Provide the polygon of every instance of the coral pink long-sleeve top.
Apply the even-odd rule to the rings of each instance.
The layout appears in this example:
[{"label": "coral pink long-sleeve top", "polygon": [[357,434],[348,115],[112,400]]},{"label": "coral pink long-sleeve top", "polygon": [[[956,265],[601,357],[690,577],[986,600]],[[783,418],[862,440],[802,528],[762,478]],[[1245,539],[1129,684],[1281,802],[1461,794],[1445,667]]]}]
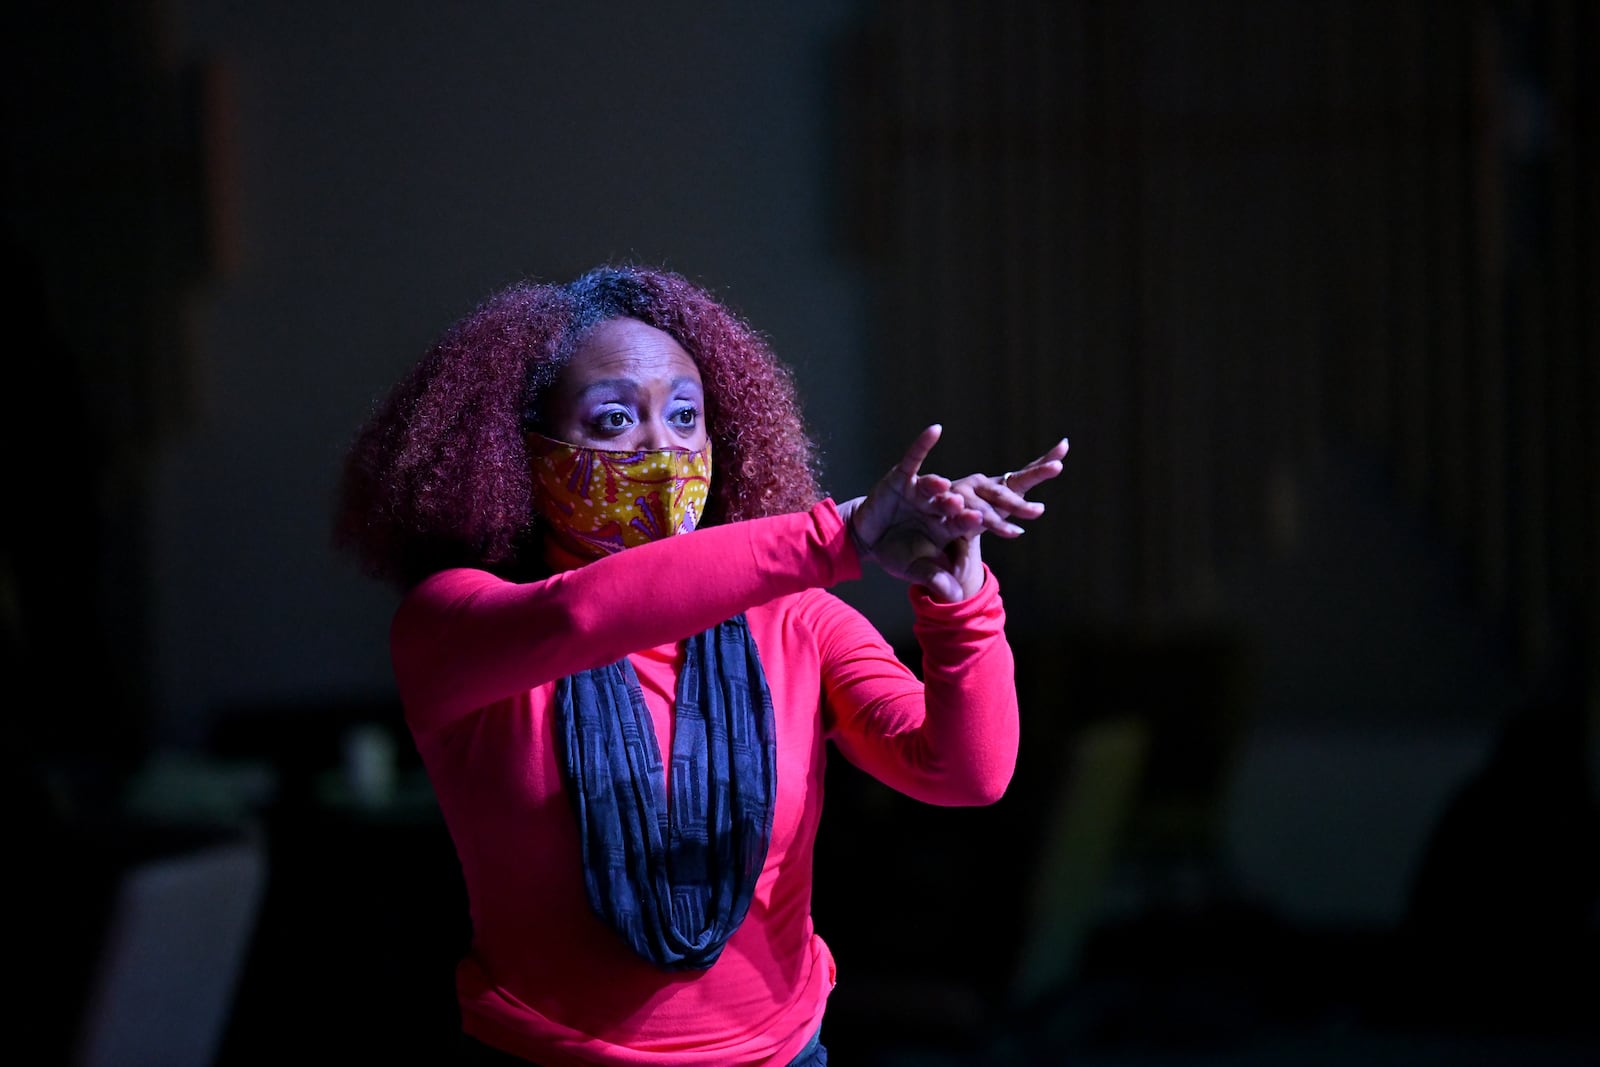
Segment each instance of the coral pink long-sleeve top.
[{"label": "coral pink long-sleeve top", "polygon": [[[475,569],[451,569],[425,579],[400,602],[391,630],[392,659],[405,715],[455,845],[469,902],[473,939],[456,973],[463,1031],[490,1045],[549,1067],[588,1065],[786,1065],[817,1029],[835,979],[833,959],[811,920],[813,846],[821,815],[825,743],[892,788],[932,804],[973,805],[997,801],[1011,780],[1018,744],[1017,700],[999,590],[991,572],[977,595],[955,604],[938,603],[912,587],[913,628],[924,655],[920,681],[867,620],[826,588],[860,576],[860,562],[836,505],[826,499],[809,511],[718,526],[636,547],[531,583],[512,583]],[[563,783],[550,713],[558,678],[628,657],[638,676],[662,753],[671,752],[674,695],[683,639],[744,611],[772,693],[777,735],[777,797],[769,850],[747,916],[711,968],[665,973],[638,956],[587,904],[575,817]]]}]

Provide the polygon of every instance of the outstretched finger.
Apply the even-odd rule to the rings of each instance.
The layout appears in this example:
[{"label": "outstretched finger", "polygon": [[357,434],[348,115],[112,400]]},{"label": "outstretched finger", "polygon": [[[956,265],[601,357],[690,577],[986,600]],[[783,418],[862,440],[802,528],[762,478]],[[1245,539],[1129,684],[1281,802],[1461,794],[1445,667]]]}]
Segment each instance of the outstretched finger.
[{"label": "outstretched finger", "polygon": [[1054,465],[1054,469],[1059,472],[1061,462],[1065,457],[1069,448],[1069,442],[1067,438],[1063,437],[1048,450],[1033,460],[1022,469],[1027,470]]},{"label": "outstretched finger", "polygon": [[1008,472],[999,479],[1006,489],[1019,494],[1024,494],[1043,482],[1059,475],[1063,469],[1062,461],[1068,451],[1069,441],[1064,438],[1049,450],[1022,468]]},{"label": "outstretched finger", "polygon": [[1025,518],[1034,517],[1031,512],[1042,505],[1033,505],[1015,493],[1007,490],[998,476],[976,475],[962,480],[958,484],[971,509],[982,516],[984,530],[1005,537],[1014,537],[1022,533],[1022,529],[1010,522],[1011,515],[1019,513]]},{"label": "outstretched finger", "polygon": [[942,434],[942,425],[937,423],[924,428],[913,441],[902,458],[896,465],[894,470],[908,478],[915,478],[923,464]]}]

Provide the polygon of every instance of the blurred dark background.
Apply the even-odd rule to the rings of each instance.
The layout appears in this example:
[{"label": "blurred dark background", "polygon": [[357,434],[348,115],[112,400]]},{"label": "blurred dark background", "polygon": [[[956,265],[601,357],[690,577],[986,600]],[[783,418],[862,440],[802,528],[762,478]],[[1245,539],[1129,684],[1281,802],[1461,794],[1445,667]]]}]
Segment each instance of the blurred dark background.
[{"label": "blurred dark background", "polygon": [[[439,1063],[455,1031],[451,968],[468,932],[454,859],[393,699],[385,641],[393,599],[327,550],[333,484],[344,446],[372,404],[450,321],[514,276],[562,279],[604,259],[642,258],[700,279],[752,320],[796,369],[836,496],[859,494],[926,422],[947,427],[931,466],[952,473],[1017,466],[1065,433],[1074,447],[1028,536],[986,549],[1006,592],[1023,702],[1024,752],[1008,797],[980,811],[923,809],[834,761],[820,849],[815,915],[841,966],[825,1034],[839,1064],[1593,1063],[1600,1048],[1597,756],[1600,731],[1600,325],[1598,8],[1582,0],[912,2],[324,5],[24,0],[5,43],[9,362],[4,429],[11,484],[0,583],[12,717],[5,764],[24,1019],[50,1057],[76,1064],[252,1064],[306,1053]],[[871,578],[841,590],[914,658],[902,590]]]}]

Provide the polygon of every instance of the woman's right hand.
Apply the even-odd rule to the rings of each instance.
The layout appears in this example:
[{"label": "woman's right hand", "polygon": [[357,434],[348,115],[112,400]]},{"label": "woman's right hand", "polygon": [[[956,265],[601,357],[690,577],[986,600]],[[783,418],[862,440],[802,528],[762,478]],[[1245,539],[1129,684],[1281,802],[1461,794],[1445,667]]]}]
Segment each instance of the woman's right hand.
[{"label": "woman's right hand", "polygon": [[925,428],[908,448],[903,458],[863,497],[846,502],[839,508],[861,555],[894,577],[925,587],[935,599],[951,603],[967,598],[981,583],[981,559],[977,538],[986,531],[1011,539],[1023,531],[1009,520],[1012,514],[1031,519],[1042,513],[1043,505],[1023,500],[1022,493],[1059,473],[1067,442],[1063,441],[1021,470],[1004,476],[973,475],[956,482],[942,476],[921,473],[921,467],[942,434],[938,424]]}]

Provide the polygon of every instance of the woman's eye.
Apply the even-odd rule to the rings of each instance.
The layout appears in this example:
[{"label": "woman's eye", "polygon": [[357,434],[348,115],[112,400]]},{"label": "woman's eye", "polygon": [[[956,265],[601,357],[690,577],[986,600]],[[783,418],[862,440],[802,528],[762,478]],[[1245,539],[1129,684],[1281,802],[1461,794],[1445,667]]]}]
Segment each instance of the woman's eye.
[{"label": "woman's eye", "polygon": [[629,419],[629,414],[621,408],[607,408],[594,416],[595,433],[600,434],[618,434],[634,423],[634,419]]},{"label": "woman's eye", "polygon": [[681,427],[693,427],[698,421],[698,410],[692,407],[686,407],[673,413],[670,420]]}]

